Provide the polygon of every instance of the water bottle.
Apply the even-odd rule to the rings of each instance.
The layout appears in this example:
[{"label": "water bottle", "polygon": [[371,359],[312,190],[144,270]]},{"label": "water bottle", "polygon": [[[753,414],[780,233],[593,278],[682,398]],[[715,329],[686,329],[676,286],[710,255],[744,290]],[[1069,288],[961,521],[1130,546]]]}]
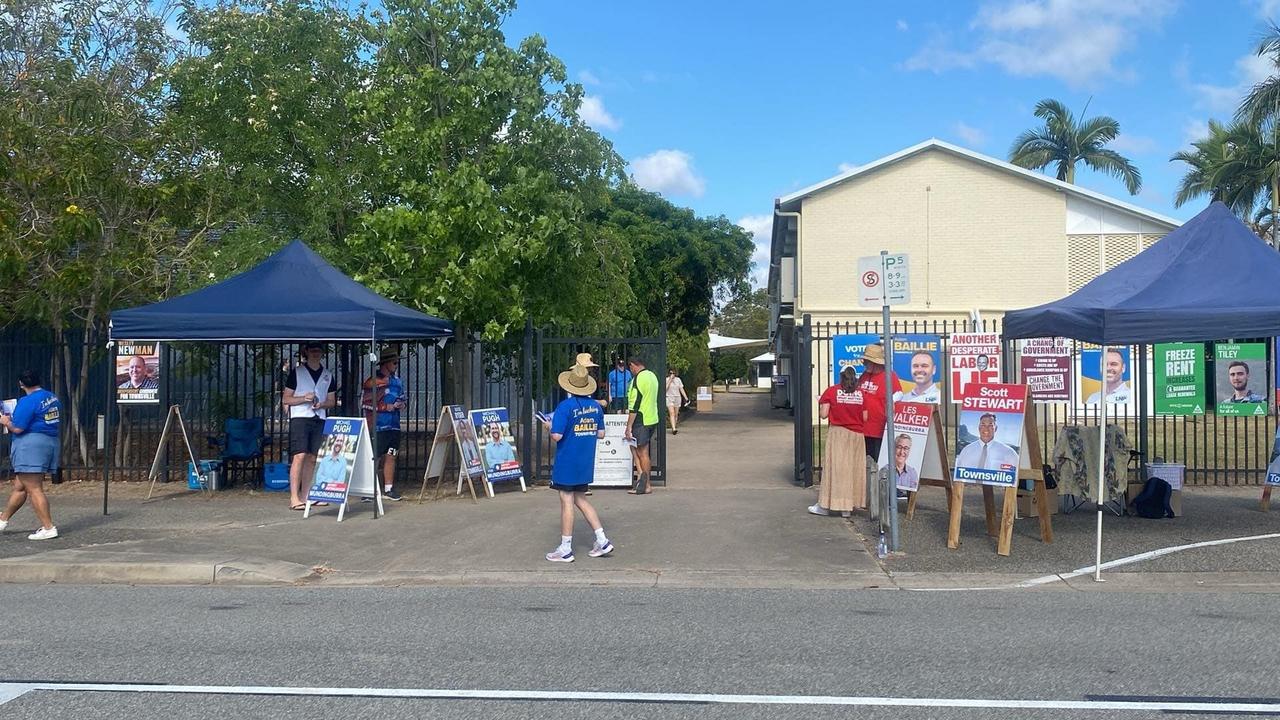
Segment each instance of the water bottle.
[{"label": "water bottle", "polygon": [[880,531],[880,535],[877,547],[877,557],[883,560],[889,555],[885,536],[883,528]]}]

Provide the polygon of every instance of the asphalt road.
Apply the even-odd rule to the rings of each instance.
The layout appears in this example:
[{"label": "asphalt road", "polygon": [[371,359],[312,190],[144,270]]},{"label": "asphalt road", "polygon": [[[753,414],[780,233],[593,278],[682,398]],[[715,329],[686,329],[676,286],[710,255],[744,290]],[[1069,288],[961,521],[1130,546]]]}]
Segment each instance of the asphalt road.
[{"label": "asphalt road", "polygon": [[[1094,705],[1060,709],[950,708],[935,699],[1051,700],[1228,698],[1280,704],[1274,680],[1280,637],[1271,595],[1196,593],[1184,595],[1057,591],[961,592],[489,588],[228,588],[5,586],[0,588],[6,610],[0,645],[0,681],[338,688],[381,688],[653,693],[598,701],[339,697],[244,696],[226,692],[187,695],[147,692],[31,691],[0,706],[5,720],[69,717],[120,718],[492,718],[987,718],[1156,718],[1160,710],[1103,710]],[[791,696],[878,697],[926,699],[914,707],[809,705]],[[747,704],[719,704],[726,693],[754,696]],[[703,693],[718,696],[682,702],[670,693]],[[769,705],[760,696],[786,696]]]}]

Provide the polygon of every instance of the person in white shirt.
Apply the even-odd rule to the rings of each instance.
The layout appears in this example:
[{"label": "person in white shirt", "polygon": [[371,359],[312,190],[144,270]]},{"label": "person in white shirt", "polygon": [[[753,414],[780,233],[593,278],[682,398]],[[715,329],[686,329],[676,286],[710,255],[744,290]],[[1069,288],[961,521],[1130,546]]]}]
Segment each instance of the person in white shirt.
[{"label": "person in white shirt", "polygon": [[909,391],[898,391],[894,393],[894,402],[918,402],[934,404],[940,404],[940,389],[934,379],[935,375],[935,365],[933,355],[927,351],[918,351],[912,355],[910,369],[914,387]]},{"label": "person in white shirt", "polygon": [[1018,469],[1019,455],[1012,448],[994,439],[997,429],[997,419],[993,413],[985,413],[980,416],[978,430],[979,440],[968,444],[960,452],[956,460],[956,467],[987,470]]},{"label": "person in white shirt", "polygon": [[[1106,357],[1105,378],[1106,402],[1124,404],[1129,402],[1131,391],[1128,382],[1123,379],[1126,365],[1123,355],[1120,350],[1113,348],[1108,348]],[[1093,393],[1086,399],[1085,404],[1099,404],[1102,397],[1101,390]]]},{"label": "person in white shirt", "polygon": [[301,495],[306,491],[302,488],[303,479],[313,477],[316,459],[324,437],[324,423],[328,408],[336,407],[337,381],[322,363],[325,348],[322,342],[311,341],[303,344],[302,350],[305,360],[288,374],[283,393],[282,404],[289,414],[290,450],[291,455],[290,478],[290,507],[294,510],[306,509]]},{"label": "person in white shirt", "polygon": [[678,434],[677,424],[680,408],[689,401],[682,381],[674,368],[669,368],[665,386],[665,402],[668,412],[670,425],[673,435]]}]

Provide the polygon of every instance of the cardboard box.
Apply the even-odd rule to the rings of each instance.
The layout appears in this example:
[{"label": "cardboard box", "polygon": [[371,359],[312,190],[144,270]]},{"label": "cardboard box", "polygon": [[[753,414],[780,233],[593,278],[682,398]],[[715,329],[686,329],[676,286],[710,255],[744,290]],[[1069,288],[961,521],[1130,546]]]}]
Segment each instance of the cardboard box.
[{"label": "cardboard box", "polygon": [[[1028,491],[1020,490],[1017,499],[1017,509],[1018,517],[1038,517],[1038,509],[1035,502],[1036,499],[1033,491]],[[1058,514],[1060,505],[1058,493],[1056,488],[1046,490],[1046,495],[1050,511],[1050,515]]]},{"label": "cardboard box", "polygon": [[712,410],[713,402],[712,389],[708,386],[699,386],[696,391],[696,410],[699,412],[709,412]]}]

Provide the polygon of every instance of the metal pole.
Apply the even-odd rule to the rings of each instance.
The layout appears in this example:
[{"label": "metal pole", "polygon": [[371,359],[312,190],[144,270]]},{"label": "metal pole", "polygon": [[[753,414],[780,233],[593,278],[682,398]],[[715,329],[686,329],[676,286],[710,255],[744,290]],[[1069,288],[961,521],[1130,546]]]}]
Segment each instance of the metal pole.
[{"label": "metal pole", "polygon": [[890,551],[899,551],[899,535],[896,478],[896,464],[892,447],[885,448],[885,442],[893,443],[894,413],[892,377],[893,356],[890,327],[890,309],[887,297],[887,271],[886,262],[888,251],[881,250],[881,290],[883,299],[882,312],[882,325],[883,346],[885,355],[884,380],[886,403],[886,426],[882,442],[882,452],[887,452],[887,482],[888,486],[882,498],[882,509],[887,503],[890,541],[889,545]]},{"label": "metal pole", "polygon": [[116,356],[115,345],[109,335],[107,352],[105,357],[107,380],[105,384],[104,427],[104,448],[102,472],[103,482],[103,516],[108,515],[110,469],[112,458],[112,444],[111,421],[112,406],[116,391],[115,360]]},{"label": "metal pole", "polygon": [[1099,375],[1101,386],[1099,404],[1099,459],[1097,475],[1097,506],[1095,564],[1094,580],[1099,583],[1104,581],[1101,577],[1102,536],[1105,499],[1106,418],[1107,392],[1105,369],[1106,365],[1107,347],[1101,344],[1099,356]]},{"label": "metal pole", "polygon": [[536,434],[541,429],[535,427],[534,413],[535,395],[533,388],[533,326],[531,317],[526,317],[522,347],[521,380],[523,385],[524,395],[519,414],[521,421],[522,432],[520,436],[522,471],[528,483],[532,483],[534,479],[533,466],[533,442]]}]

